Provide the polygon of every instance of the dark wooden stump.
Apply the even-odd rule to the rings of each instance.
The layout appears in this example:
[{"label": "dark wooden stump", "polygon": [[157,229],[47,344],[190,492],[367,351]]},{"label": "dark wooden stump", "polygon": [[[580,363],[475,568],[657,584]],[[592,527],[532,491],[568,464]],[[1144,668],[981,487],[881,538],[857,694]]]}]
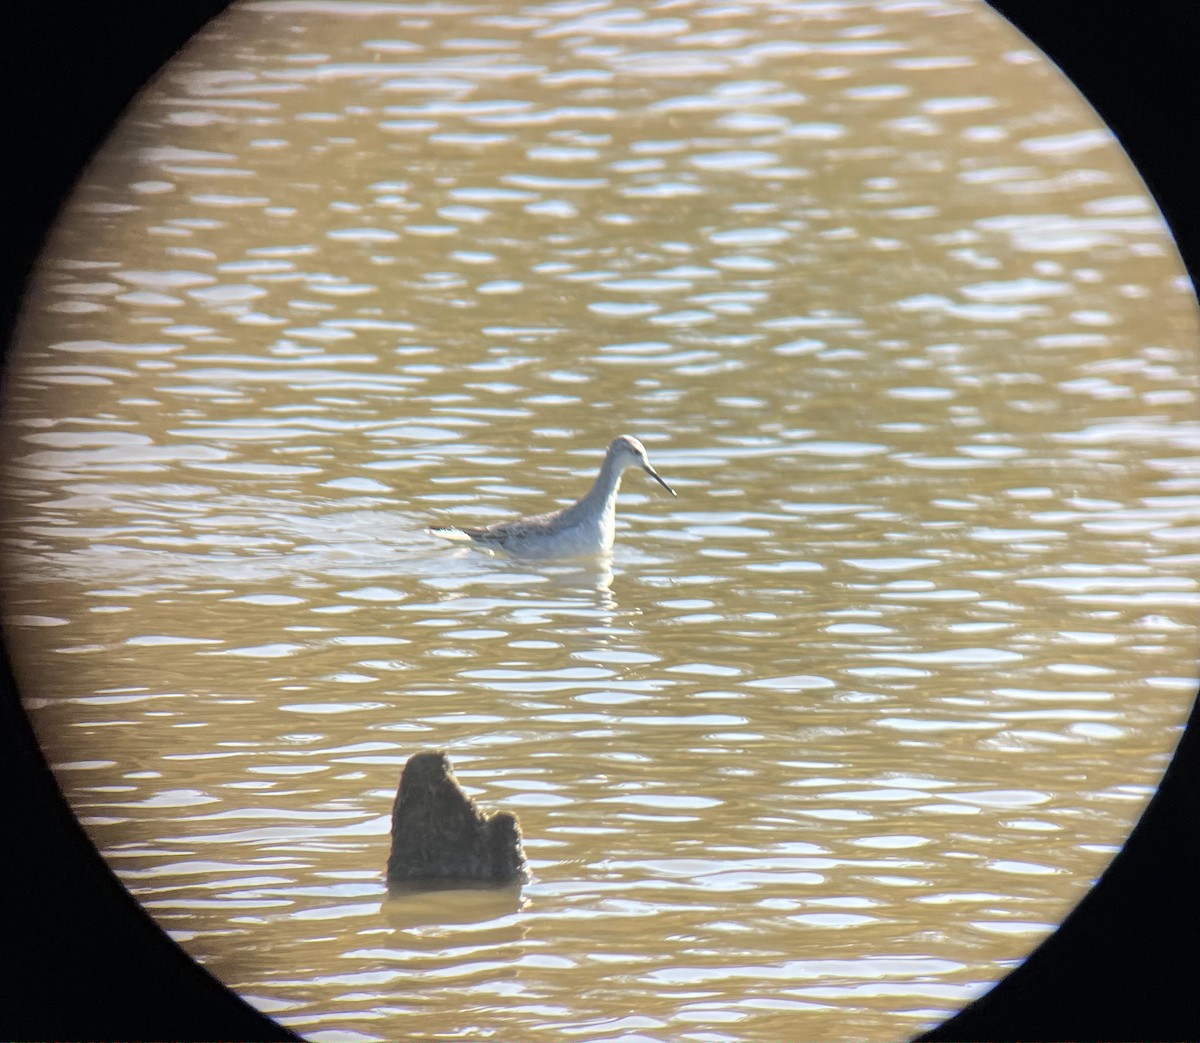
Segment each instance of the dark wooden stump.
[{"label": "dark wooden stump", "polygon": [[455,883],[502,884],[520,883],[528,879],[518,819],[508,811],[484,815],[462,790],[453,775],[447,756],[441,751],[413,754],[403,769],[393,808],[391,833],[392,843],[387,865],[388,883],[439,886]]}]

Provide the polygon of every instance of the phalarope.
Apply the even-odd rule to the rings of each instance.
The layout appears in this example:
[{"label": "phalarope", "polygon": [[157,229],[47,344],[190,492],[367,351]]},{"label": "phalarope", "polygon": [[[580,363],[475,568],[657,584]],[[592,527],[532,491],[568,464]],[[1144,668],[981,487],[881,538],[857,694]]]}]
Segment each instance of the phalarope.
[{"label": "phalarope", "polygon": [[596,479],[590,490],[576,502],[553,512],[520,518],[483,527],[442,527],[428,529],[431,533],[453,540],[469,540],[478,545],[517,557],[549,559],[600,555],[610,551],[614,541],[616,502],[623,472],[628,467],[639,466],[673,496],[677,495],[650,464],[645,448],[639,440],[622,434],[610,444]]}]

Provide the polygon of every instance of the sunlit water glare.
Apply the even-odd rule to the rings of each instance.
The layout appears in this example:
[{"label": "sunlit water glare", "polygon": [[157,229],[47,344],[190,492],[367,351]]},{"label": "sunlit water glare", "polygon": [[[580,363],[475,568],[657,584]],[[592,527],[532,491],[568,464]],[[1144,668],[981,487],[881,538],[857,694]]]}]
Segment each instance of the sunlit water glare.
[{"label": "sunlit water glare", "polygon": [[[131,111],[79,187],[46,256],[7,387],[5,542],[7,629],[27,710],[69,801],[120,878],[184,949],[262,1010],[311,1039],[743,1040],[896,1038],[938,1021],[992,984],[1049,932],[1104,868],[1162,774],[1195,687],[1200,486],[1195,303],[1162,221],[1111,137],[1044,59],[979,3],[468,4],[263,0],[238,4],[179,56]],[[522,889],[387,897],[382,878],[391,796],[407,756],[441,747],[480,804],[520,815],[534,879]],[[446,544],[423,530],[550,510],[585,491],[612,436],[638,436],[678,499],[633,470],[625,477],[612,562],[530,565]]]}]

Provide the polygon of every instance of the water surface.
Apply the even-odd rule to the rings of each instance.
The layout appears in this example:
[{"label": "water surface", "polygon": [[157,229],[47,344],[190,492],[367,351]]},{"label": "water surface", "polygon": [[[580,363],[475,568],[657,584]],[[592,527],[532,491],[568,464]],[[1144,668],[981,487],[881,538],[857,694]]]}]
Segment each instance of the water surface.
[{"label": "water surface", "polygon": [[[1200,493],[1195,304],[1162,221],[1110,135],[1046,62],[980,3],[476,4],[262,0],[240,4],[206,30],[140,99],[81,184],[48,251],[7,388],[5,541],[8,629],[27,710],[69,800],[123,882],[185,950],[261,1009],[312,1039],[719,1040],[900,1037],[936,1022],[988,987],[1048,933],[1102,870],[1159,780],[1194,690]],[[480,804],[520,815],[534,878],[523,890],[386,897],[387,814],[404,760],[443,747]],[[623,431],[641,438],[678,500],[631,471],[621,496],[614,560],[589,566],[509,562],[436,540],[424,526],[496,520],[563,504],[586,489],[610,438]]]}]

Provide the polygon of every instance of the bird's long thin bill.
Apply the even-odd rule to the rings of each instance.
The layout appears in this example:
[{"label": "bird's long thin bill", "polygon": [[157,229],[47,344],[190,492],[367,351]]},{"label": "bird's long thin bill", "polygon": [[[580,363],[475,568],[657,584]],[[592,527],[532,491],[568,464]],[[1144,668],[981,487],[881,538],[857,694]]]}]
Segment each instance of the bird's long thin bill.
[{"label": "bird's long thin bill", "polygon": [[646,468],[647,473],[659,483],[665,489],[673,496],[678,496],[674,489],[669,486],[653,468],[647,467]]}]

